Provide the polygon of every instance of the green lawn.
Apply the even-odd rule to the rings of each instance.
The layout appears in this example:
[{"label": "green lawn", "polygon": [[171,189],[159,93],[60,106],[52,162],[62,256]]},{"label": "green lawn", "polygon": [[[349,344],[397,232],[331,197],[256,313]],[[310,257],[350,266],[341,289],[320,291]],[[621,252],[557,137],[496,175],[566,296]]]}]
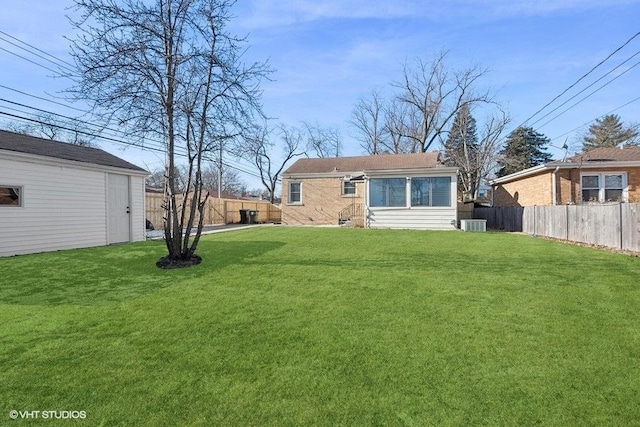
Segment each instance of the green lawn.
[{"label": "green lawn", "polygon": [[[640,259],[521,235],[478,233],[264,227],[205,236],[200,245],[202,264],[185,270],[158,270],[153,263],[165,252],[161,241],[0,259],[0,425],[130,425],[134,426],[397,425],[638,425],[640,421]],[[75,422],[10,419],[10,411],[85,411],[86,418]]]}]

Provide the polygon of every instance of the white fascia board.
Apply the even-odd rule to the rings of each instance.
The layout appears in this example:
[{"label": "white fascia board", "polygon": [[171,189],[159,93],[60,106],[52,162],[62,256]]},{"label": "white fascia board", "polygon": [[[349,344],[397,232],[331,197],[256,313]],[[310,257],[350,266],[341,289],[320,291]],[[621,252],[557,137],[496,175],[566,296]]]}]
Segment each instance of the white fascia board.
[{"label": "white fascia board", "polygon": [[365,170],[364,173],[367,177],[384,176],[418,176],[431,175],[435,176],[442,175],[456,175],[458,172],[458,168],[452,167],[439,167],[435,168],[422,168],[406,169],[384,170]]},{"label": "white fascia board", "polygon": [[107,172],[146,177],[150,176],[149,172],[103,165],[92,163],[81,162],[72,160],[62,159],[54,157],[45,156],[8,150],[0,150],[1,157],[11,160],[48,165],[61,166],[79,169]]}]

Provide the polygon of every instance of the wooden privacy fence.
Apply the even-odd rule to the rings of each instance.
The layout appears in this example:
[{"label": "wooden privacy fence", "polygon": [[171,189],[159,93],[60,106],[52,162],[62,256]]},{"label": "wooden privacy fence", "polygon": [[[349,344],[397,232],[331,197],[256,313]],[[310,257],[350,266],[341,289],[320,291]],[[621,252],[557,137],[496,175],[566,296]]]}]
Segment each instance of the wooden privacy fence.
[{"label": "wooden privacy fence", "polygon": [[[230,199],[209,198],[204,209],[204,225],[240,223],[241,217],[240,210],[244,209],[257,211],[257,216],[256,221],[259,223],[281,223],[281,210],[267,201],[249,201]],[[164,212],[163,205],[163,195],[155,193],[146,193],[145,197],[146,209],[146,219],[150,221],[156,229],[162,228]]]},{"label": "wooden privacy fence", "polygon": [[487,228],[508,231],[520,231],[530,234],[608,247],[627,251],[640,252],[640,203],[617,203],[615,204],[597,204],[550,206],[510,207],[478,208],[474,209],[474,218],[487,219]]}]

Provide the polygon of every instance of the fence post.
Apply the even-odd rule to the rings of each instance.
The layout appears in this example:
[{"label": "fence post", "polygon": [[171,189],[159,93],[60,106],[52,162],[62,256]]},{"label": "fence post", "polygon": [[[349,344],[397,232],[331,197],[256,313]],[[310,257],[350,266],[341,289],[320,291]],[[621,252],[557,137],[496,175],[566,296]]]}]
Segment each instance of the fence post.
[{"label": "fence post", "polygon": [[622,204],[620,201],[619,206],[619,224],[620,234],[619,232],[620,245],[619,243],[620,250],[623,250],[623,236],[624,238],[623,229],[623,217],[622,208]]}]

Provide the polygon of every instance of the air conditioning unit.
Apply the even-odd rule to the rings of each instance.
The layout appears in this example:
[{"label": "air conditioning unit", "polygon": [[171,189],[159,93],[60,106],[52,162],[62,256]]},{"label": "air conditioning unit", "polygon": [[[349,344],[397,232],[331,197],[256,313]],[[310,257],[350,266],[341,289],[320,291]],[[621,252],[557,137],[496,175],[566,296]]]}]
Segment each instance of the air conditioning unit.
[{"label": "air conditioning unit", "polygon": [[486,220],[480,219],[463,219],[459,222],[461,222],[461,230],[468,232],[486,232]]}]

